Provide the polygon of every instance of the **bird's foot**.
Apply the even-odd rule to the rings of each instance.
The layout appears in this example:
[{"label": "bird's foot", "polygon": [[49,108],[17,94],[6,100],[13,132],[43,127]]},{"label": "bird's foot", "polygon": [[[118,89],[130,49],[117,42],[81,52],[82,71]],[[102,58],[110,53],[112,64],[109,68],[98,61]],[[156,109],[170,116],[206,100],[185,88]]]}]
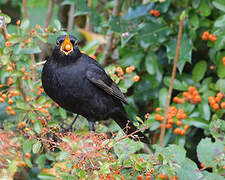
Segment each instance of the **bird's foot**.
[{"label": "bird's foot", "polygon": [[66,128],[62,128],[62,130],[58,133],[72,132],[72,127],[73,125],[76,121],[79,115],[77,115],[74,119],[72,123],[67,127]]}]

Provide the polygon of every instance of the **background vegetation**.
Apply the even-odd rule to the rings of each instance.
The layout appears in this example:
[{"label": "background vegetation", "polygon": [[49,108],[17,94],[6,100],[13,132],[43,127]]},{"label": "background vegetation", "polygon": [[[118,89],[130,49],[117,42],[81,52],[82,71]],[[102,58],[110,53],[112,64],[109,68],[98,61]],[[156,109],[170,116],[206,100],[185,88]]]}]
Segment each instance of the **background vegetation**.
[{"label": "background vegetation", "polygon": [[[225,175],[225,154],[224,150],[225,114],[225,0],[116,0],[112,1],[102,0],[48,0],[18,0],[0,0],[0,24],[1,28],[0,43],[0,179],[7,179],[139,179],[168,179],[195,180],[199,179],[212,180],[223,180]],[[50,54],[55,45],[55,41],[58,36],[67,33],[74,35],[79,39],[80,49],[95,59],[104,66],[107,73],[115,80],[122,92],[126,94],[130,105],[125,108],[133,122],[146,133],[153,143],[149,146],[130,140],[113,121],[99,122],[96,133],[88,133],[88,122],[80,115],[75,124],[73,132],[62,135],[59,130],[70,123],[75,115],[65,111],[47,97],[41,86],[40,75],[43,63]],[[175,60],[178,33],[180,22],[183,28],[176,74],[173,85],[171,81],[171,76]],[[171,100],[166,103],[169,86],[173,88]]]}]

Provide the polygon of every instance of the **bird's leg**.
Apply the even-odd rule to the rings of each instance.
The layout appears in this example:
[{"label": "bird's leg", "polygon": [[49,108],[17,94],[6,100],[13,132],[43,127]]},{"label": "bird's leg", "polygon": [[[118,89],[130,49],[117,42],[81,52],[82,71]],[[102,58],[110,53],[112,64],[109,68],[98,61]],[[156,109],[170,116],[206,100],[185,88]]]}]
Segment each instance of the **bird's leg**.
[{"label": "bird's leg", "polygon": [[73,125],[76,121],[79,115],[77,114],[76,116],[70,125],[66,128],[61,131],[64,132],[72,131],[72,127]]},{"label": "bird's leg", "polygon": [[95,132],[95,128],[94,125],[95,127],[95,122],[91,121],[88,121],[89,125],[89,131],[94,132]]}]

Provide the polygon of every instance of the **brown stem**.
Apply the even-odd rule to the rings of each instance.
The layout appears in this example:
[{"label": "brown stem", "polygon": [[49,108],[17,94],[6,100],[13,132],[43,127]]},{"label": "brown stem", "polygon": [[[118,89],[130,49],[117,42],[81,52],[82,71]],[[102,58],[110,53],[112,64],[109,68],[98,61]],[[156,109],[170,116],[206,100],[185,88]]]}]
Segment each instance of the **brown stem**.
[{"label": "brown stem", "polygon": [[[45,21],[44,28],[48,28],[49,25],[52,17],[53,11],[56,1],[57,0],[52,0],[50,1],[49,2],[48,9]],[[45,43],[42,43],[41,46],[41,53],[39,55],[39,61],[42,61],[44,58],[47,47]]]},{"label": "brown stem", "polygon": [[74,17],[75,9],[75,5],[73,2],[70,6],[70,9],[68,15],[68,22],[67,31],[70,32],[72,30],[74,22]]},{"label": "brown stem", "polygon": [[163,146],[165,131],[165,126],[167,118],[168,111],[171,98],[172,91],[173,89],[173,85],[176,73],[176,69],[179,55],[179,51],[181,42],[182,32],[183,27],[184,15],[181,15],[179,27],[178,38],[176,50],[176,54],[175,58],[172,72],[171,81],[169,86],[168,95],[166,101],[164,115],[163,125],[162,126],[160,136],[160,146]]},{"label": "brown stem", "polygon": [[45,21],[44,28],[47,28],[49,26],[50,22],[52,16],[55,3],[55,0],[52,0],[49,2],[47,14]]},{"label": "brown stem", "polygon": [[7,33],[8,35],[6,27],[5,20],[4,16],[0,16],[0,23],[2,26],[1,27],[2,33],[4,37],[5,41],[7,41]]},{"label": "brown stem", "polygon": [[25,19],[28,19],[29,18],[28,15],[27,5],[27,1],[25,0],[21,1],[23,2],[23,6]]},{"label": "brown stem", "polygon": [[[108,36],[106,47],[104,51],[103,65],[104,67],[107,63],[107,60],[109,57],[112,50],[112,45],[114,34],[115,33],[111,32],[109,34],[109,38]],[[120,0],[115,0],[115,2],[112,14],[114,16],[118,16],[119,14]]]}]

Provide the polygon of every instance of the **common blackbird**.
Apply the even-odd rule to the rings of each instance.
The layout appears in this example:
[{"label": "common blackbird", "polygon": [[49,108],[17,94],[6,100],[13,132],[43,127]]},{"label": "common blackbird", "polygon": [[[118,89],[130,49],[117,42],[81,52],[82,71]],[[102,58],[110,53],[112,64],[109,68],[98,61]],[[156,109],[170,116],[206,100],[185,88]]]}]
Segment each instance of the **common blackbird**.
[{"label": "common blackbird", "polygon": [[133,133],[130,137],[135,140],[139,140],[145,143],[150,143],[148,138],[134,126],[132,122],[130,122],[122,103],[128,104],[126,99],[112,79],[108,76],[100,64],[95,60],[80,51],[77,44],[77,39],[72,36],[64,35],[57,38],[55,49],[44,65],[42,73],[42,84],[45,91],[57,104],[66,110],[83,116],[89,121],[89,130],[94,131],[94,125],[96,121],[110,118],[114,119],[127,135]]}]

